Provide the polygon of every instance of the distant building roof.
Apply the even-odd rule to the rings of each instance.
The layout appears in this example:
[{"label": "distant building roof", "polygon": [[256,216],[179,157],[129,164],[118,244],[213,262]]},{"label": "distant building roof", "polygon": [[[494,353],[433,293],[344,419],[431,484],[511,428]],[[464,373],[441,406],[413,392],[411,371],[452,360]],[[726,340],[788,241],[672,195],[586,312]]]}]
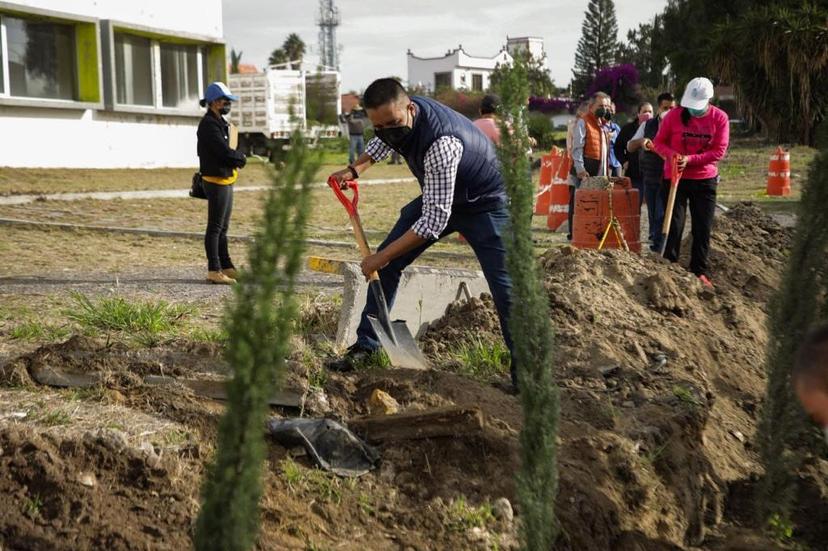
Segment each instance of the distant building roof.
[{"label": "distant building roof", "polygon": [[253,74],[261,72],[255,65],[251,64],[239,64],[238,69],[238,74]]}]

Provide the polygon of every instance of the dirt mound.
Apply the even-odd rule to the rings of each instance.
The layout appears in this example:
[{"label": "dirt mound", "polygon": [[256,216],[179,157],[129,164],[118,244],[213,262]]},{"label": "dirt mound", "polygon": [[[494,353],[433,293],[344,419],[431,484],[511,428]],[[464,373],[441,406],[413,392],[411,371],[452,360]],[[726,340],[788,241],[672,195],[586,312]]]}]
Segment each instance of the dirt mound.
[{"label": "dirt mound", "polygon": [[[733,291],[763,302],[767,302],[777,285],[780,271],[790,247],[793,230],[782,226],[762,211],[757,205],[750,203],[740,203],[729,209],[727,213],[716,217],[712,235],[710,259],[713,270],[713,277],[716,285]],[[683,249],[683,265],[689,263],[690,237]]]},{"label": "dirt mound", "polygon": [[[551,250],[541,260],[556,338],[555,373],[561,392],[559,515],[563,530],[556,549],[663,550],[699,545],[709,549],[774,549],[751,523],[750,502],[759,471],[754,442],[758,409],[764,387],[765,295],[777,285],[788,235],[747,206],[720,217],[712,244],[717,288],[711,292],[681,266],[619,252]],[[331,417],[347,420],[367,413],[367,399],[376,388],[387,392],[407,411],[452,405],[481,408],[485,415],[484,431],[445,438],[380,443],[381,467],[357,480],[341,480],[314,470],[298,452],[271,445],[265,470],[260,549],[516,549],[516,523],[489,519],[486,504],[504,497],[516,503],[514,482],[522,420],[520,401],[487,384],[440,370],[452,350],[472,337],[486,341],[501,338],[490,296],[450,306],[449,311],[424,335],[423,346],[439,369],[426,372],[381,369],[342,374],[323,371],[308,341],[295,343],[291,381],[307,389],[311,375]],[[222,405],[178,386],[151,387],[141,383],[141,376],[207,377],[227,373],[217,350],[183,343],[142,350],[75,337],[66,343],[44,347],[0,368],[0,385],[35,387],[31,374],[47,367],[112,374],[95,399],[174,421],[202,436],[197,457],[168,454],[169,463],[148,462],[143,454],[126,450],[115,456],[96,438],[71,436],[66,427],[0,426],[0,472],[9,473],[0,483],[0,541],[12,548],[189,548],[204,463],[210,454]],[[818,549],[828,516],[825,493],[826,462],[814,457],[803,488],[811,506],[793,521],[808,531],[804,539]],[[99,484],[92,494],[76,481],[92,468]]]},{"label": "dirt mound", "polygon": [[[89,406],[78,414],[78,404],[64,401],[60,396],[0,390],[0,414],[13,414],[17,422],[4,422],[0,430],[0,541],[10,549],[127,549],[146,548],[175,550],[189,547],[190,518],[197,509],[197,483],[201,469],[197,448],[175,441],[184,428],[116,406]],[[90,428],[94,417],[120,423],[122,428]]]},{"label": "dirt mound", "polygon": [[[621,548],[660,543],[678,546],[698,545],[723,521],[730,487],[755,478],[759,470],[754,442],[758,406],[764,390],[765,300],[778,281],[791,235],[751,205],[740,205],[719,219],[712,246],[717,289],[708,291],[686,269],[651,256],[643,257],[612,251],[580,251],[569,247],[548,251],[541,260],[556,338],[555,369],[561,392],[561,488],[558,510],[568,541],[560,544],[574,549]],[[490,300],[454,305],[427,333],[425,349],[438,360],[436,352],[457,347],[477,329],[476,319],[490,339],[495,336],[497,319]]]},{"label": "dirt mound", "polygon": [[449,305],[443,317],[431,323],[426,332],[421,339],[421,347],[425,353],[436,358],[441,356],[459,343],[468,342],[470,337],[478,338],[485,341],[491,341],[502,338],[500,327],[492,297],[488,294],[484,294],[479,297],[473,297],[469,300],[457,302]]}]

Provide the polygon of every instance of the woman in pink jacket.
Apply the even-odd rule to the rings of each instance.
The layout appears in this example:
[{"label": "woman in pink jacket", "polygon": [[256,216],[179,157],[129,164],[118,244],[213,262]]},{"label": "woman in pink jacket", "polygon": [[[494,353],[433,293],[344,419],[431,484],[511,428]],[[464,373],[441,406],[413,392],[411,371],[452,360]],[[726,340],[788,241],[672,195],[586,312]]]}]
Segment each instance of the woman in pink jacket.
[{"label": "woman in pink jacket", "polygon": [[[716,206],[717,187],[719,178],[717,164],[725,155],[729,144],[729,121],[726,112],[710,104],[713,93],[713,85],[707,78],[699,77],[690,81],[681,100],[681,108],[672,110],[664,117],[651,148],[665,159],[671,159],[673,155],[678,155],[678,165],[682,175],[676,194],[676,199],[664,257],[675,263],[678,259],[688,204],[691,217],[692,247],[689,269],[707,286],[711,286],[709,264],[709,244]],[[662,196],[666,205],[670,179],[670,162],[665,162]]]}]

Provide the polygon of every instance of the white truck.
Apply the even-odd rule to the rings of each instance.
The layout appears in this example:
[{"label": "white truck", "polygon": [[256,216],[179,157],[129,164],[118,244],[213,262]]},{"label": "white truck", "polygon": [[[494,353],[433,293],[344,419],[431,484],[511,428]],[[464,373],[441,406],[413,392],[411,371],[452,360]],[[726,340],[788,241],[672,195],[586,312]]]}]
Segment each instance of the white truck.
[{"label": "white truck", "polygon": [[239,149],[247,155],[254,154],[268,157],[272,161],[277,161],[289,143],[290,135],[299,128],[313,147],[320,139],[335,138],[340,135],[339,116],[341,112],[340,86],[341,81],[339,72],[330,70],[310,71],[285,68],[288,64],[269,67],[260,73],[229,75],[229,89],[240,98],[230,112],[230,121],[237,126],[239,135]]}]

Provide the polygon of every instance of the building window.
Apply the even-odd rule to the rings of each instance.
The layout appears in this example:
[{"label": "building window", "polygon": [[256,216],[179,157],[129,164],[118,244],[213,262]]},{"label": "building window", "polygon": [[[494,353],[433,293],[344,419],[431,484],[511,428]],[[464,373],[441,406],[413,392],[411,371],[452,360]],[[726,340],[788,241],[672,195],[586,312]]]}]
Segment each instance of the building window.
[{"label": "building window", "polygon": [[472,91],[483,91],[483,74],[472,74]]},{"label": "building window", "polygon": [[151,41],[146,38],[120,33],[115,33],[114,38],[115,48],[116,100],[118,104],[137,105],[153,105],[152,50]]},{"label": "building window", "polygon": [[435,90],[438,90],[442,88],[452,88],[452,72],[443,72],[441,73],[434,73]]},{"label": "building window", "polygon": [[37,21],[4,16],[0,20],[3,30],[5,49],[2,68],[8,78],[8,84],[3,78],[3,90],[7,90],[11,96],[71,100],[76,99],[76,68],[75,27],[70,24]]},{"label": "building window", "polygon": [[189,105],[195,105],[199,99],[201,88],[199,77],[198,47],[193,46],[166,44],[162,43],[160,47],[161,61],[162,105],[166,107],[183,107]]}]

